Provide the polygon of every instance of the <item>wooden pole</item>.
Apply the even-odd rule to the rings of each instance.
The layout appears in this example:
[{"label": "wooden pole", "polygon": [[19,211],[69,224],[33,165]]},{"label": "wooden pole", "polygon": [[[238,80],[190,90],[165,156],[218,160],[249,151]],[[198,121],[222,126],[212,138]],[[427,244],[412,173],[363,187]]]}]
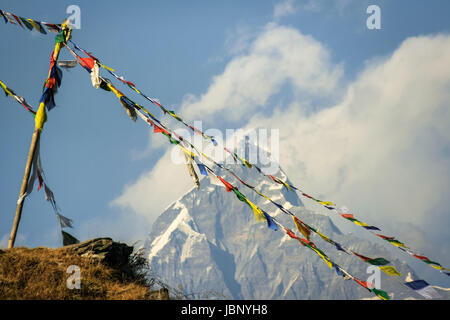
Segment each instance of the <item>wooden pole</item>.
[{"label": "wooden pole", "polygon": [[[40,138],[40,134],[42,130],[47,118],[44,103],[41,103],[38,110],[36,114],[35,125],[35,129],[33,133],[32,139],[29,151],[19,197],[17,204],[15,215],[8,244],[9,249],[14,247],[16,237],[19,223],[21,218],[22,210],[29,178],[37,144]],[[54,52],[52,57],[56,64],[58,59],[61,47],[61,43],[57,43],[55,46]],[[67,31],[65,41],[67,42],[71,35],[71,28]],[[63,30],[68,29],[67,22],[69,21],[64,21],[61,26]],[[47,79],[50,77],[50,69],[49,71]]]},{"label": "wooden pole", "polygon": [[37,143],[39,141],[41,130],[35,129],[33,133],[30,147],[27,160],[24,174],[21,187],[16,209],[12,228],[8,244],[8,248],[14,247],[15,240],[19,223],[20,222],[23,205],[25,199],[25,195],[27,187],[32,165]]}]

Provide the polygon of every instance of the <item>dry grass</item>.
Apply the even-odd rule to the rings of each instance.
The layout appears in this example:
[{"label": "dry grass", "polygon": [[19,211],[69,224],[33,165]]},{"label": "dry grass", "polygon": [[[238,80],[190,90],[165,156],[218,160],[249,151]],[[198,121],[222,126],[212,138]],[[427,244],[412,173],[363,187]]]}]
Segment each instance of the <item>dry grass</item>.
[{"label": "dry grass", "polygon": [[[138,275],[133,277],[133,273],[113,269],[94,260],[68,253],[64,248],[54,249],[39,247],[34,249],[22,248],[16,248],[5,250],[0,250],[0,299],[33,299],[66,300],[83,299],[94,300],[98,299],[107,300],[133,300],[150,299],[149,288],[144,279]],[[71,265],[76,265],[80,267],[81,273],[81,289],[67,289],[66,281],[71,275],[65,271]]]}]

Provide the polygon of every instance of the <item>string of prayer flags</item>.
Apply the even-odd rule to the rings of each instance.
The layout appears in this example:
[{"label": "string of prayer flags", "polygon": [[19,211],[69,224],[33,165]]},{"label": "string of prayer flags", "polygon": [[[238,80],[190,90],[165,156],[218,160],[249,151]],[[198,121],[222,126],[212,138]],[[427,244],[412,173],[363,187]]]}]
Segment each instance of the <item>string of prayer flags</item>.
[{"label": "string of prayer flags", "polygon": [[400,247],[398,246],[402,247],[407,248],[404,244],[393,237],[383,236],[385,235],[375,234],[384,240],[389,242],[394,245]]},{"label": "string of prayer flags", "polygon": [[362,281],[355,277],[350,274],[326,256],[324,252],[321,250],[312,242],[301,238],[295,235],[291,230],[287,228],[282,226],[282,227],[288,236],[299,241],[303,246],[307,247],[316,253],[320,257],[321,257],[330,268],[335,269],[338,275],[344,278],[344,280],[351,279],[357,283],[383,300],[390,300],[389,295],[385,291],[378,289],[370,288],[367,282]]},{"label": "string of prayer flags", "polygon": [[35,30],[42,34],[47,34],[46,29],[42,26],[45,25],[47,30],[53,33],[59,33],[61,25],[59,24],[54,24],[22,17],[6,11],[0,9],[0,14],[3,18],[6,25],[8,22],[12,24],[17,25],[24,29],[24,25],[29,31]]},{"label": "string of prayer flags", "polygon": [[361,226],[366,229],[371,230],[381,230],[376,227],[367,225],[367,224],[360,221],[354,218],[353,214],[349,214],[339,213],[342,217],[354,223],[359,226]]},{"label": "string of prayer flags", "polygon": [[[214,176],[225,186],[227,191],[229,192],[233,191],[239,200],[247,203],[252,209],[257,219],[264,219],[268,222],[268,227],[276,230],[274,226],[276,223],[270,216],[247,199],[239,190],[224,179],[214,173],[211,169],[204,165],[211,174],[210,177]],[[310,246],[308,239],[303,242],[308,245],[314,251],[331,267],[335,266],[323,252],[314,245],[314,247]],[[375,294],[383,296],[384,292],[381,291]],[[150,123],[149,120],[145,122]],[[178,146],[182,147],[181,145]]]},{"label": "string of prayer flags", "polygon": [[404,284],[422,296],[427,299],[441,298],[441,295],[430,285],[425,281],[423,280],[414,280],[416,281],[406,282]]},{"label": "string of prayer flags", "polygon": [[[31,31],[31,27],[44,34],[46,33],[43,25],[47,27],[47,30],[54,33],[58,33],[57,39],[55,41],[62,44],[62,38],[60,25],[36,21],[32,19],[26,19],[1,10],[0,13],[4,19],[5,23],[9,22],[13,24],[19,24],[22,28],[24,26]],[[155,99],[152,99],[145,95],[139,90],[135,86],[132,82],[126,80],[122,77],[114,74],[115,77],[142,95],[146,99],[159,106],[162,110],[183,123],[197,134],[201,134],[202,136],[211,140],[216,146],[216,142],[212,137],[205,134],[201,131],[187,124],[177,115],[172,111],[165,108]],[[54,98],[51,92],[44,92],[41,102],[45,101],[50,110],[54,104]],[[301,194],[313,200],[331,210],[335,204],[328,201],[321,201],[310,196],[304,193]],[[101,64],[98,59],[72,42],[77,50],[81,50],[91,58],[96,60],[99,64],[110,72],[114,71],[113,69]],[[294,190],[301,191],[293,185],[284,182],[277,178],[273,177],[270,178],[277,183],[283,183],[284,186],[290,190]],[[367,225],[355,219],[353,222],[369,230],[380,230],[376,227]],[[384,239],[402,249],[407,247],[404,244],[395,239]],[[253,167],[245,158],[237,157],[242,162],[249,168]],[[438,264],[430,264],[433,268],[440,270],[449,270]],[[45,122],[46,114],[41,113],[37,122],[41,123]],[[109,90],[110,88],[101,81],[102,89]],[[266,175],[260,169],[255,166],[259,173]],[[175,142],[172,138],[171,143]],[[236,156],[233,157],[236,161]]]},{"label": "string of prayer flags", "polygon": [[385,259],[380,257],[378,258],[371,258],[364,256],[352,251],[352,253],[361,259],[365,262],[379,267],[379,269],[388,275],[393,276],[401,276],[401,272],[400,274],[393,266],[388,266],[386,265],[390,263],[389,261]]},{"label": "string of prayer flags", "polygon": [[24,98],[16,94],[13,90],[9,88],[1,81],[0,80],[0,85],[4,91],[6,96],[11,96],[28,111],[34,115],[36,114],[36,113],[30,105],[26,102]]},{"label": "string of prayer flags", "polygon": [[[239,190],[224,179],[219,176],[215,176],[222,184],[226,189],[229,192],[233,191],[238,199],[248,204],[254,213],[256,221],[267,221],[268,227],[271,229],[276,230],[278,229],[277,225],[271,217],[271,216],[247,199]],[[328,265],[331,269],[333,267],[333,263],[329,259],[322,251],[314,246],[315,247],[311,247]],[[314,231],[320,235],[324,239],[328,242],[333,244],[340,250],[347,252],[340,245],[314,229]],[[231,172],[240,182],[251,188],[254,188],[247,184],[241,179],[237,176]],[[157,132],[164,133],[162,128],[158,127]],[[263,196],[267,199],[271,200],[272,203],[274,203],[271,199],[263,195],[257,191],[257,193]],[[167,136],[171,134],[166,131]],[[157,122],[163,126],[159,120]],[[146,110],[142,107],[139,107],[143,110]],[[200,162],[196,160],[197,165]],[[277,206],[282,208],[281,204]],[[301,243],[305,245],[306,241]],[[220,165],[219,167],[226,169]],[[216,174],[214,174],[209,176],[211,177]],[[185,147],[179,146],[183,149]],[[195,159],[193,154],[192,157]]]},{"label": "string of prayer flags", "polygon": [[421,260],[426,263],[430,265],[432,267],[438,270],[449,270],[445,268],[440,264],[436,262],[432,261],[428,258],[427,257],[415,254],[413,254],[414,257]]},{"label": "string of prayer flags", "polygon": [[[183,120],[172,111],[165,108],[159,103],[143,94],[140,90],[136,89],[134,84],[123,77],[118,75],[112,71],[108,70],[114,77],[134,90],[148,100],[158,105],[162,109],[164,113],[167,113],[179,121],[184,122]],[[321,238],[334,245],[339,250],[347,252],[342,246],[327,237],[316,230],[314,230]],[[236,154],[231,152],[226,147],[225,149],[228,153],[232,154],[234,160],[239,159],[243,164],[249,168],[253,166],[245,159]],[[289,190],[298,189],[293,186],[271,175],[267,175],[275,182],[284,185]],[[263,218],[264,214],[253,206],[248,202],[247,202],[252,208],[258,220],[266,219],[270,225],[269,220],[265,217]],[[218,177],[225,186],[228,192],[232,190],[235,191],[231,185],[222,178]],[[332,206],[336,204],[331,202],[314,199],[319,203],[325,206]],[[248,187],[253,188],[253,187],[247,184],[231,171],[233,176],[239,180],[242,183]],[[358,221],[353,217],[355,223],[359,224],[362,226],[370,228],[371,227]],[[271,202],[276,204],[278,208],[282,208],[282,206],[277,204],[273,201],[255,190],[259,194],[270,200]],[[154,128],[155,132],[163,132],[162,128],[155,126]],[[88,55],[87,51],[74,44],[76,48]],[[198,166],[200,171],[203,171],[202,174],[207,174],[203,167]],[[184,124],[186,125],[197,133],[201,133],[191,126]],[[243,199],[239,191],[236,192],[239,192],[238,198]],[[260,173],[263,172],[255,166]],[[166,133],[169,138],[170,134]],[[306,229],[302,230],[305,232]]]},{"label": "string of prayer flags", "polygon": [[[266,212],[259,208],[245,197],[239,190],[224,179],[216,174],[209,168],[204,165],[202,165],[206,168],[211,171],[210,179],[216,178],[210,183],[217,184],[221,186],[225,186],[226,190],[229,192],[233,191],[238,199],[248,204],[254,213],[257,221],[267,221],[269,228],[276,230],[276,225],[270,216]],[[230,171],[240,182],[256,191],[258,194],[271,201],[272,203],[277,204],[277,207],[282,208],[284,212],[292,215],[295,223],[300,225],[300,231],[303,227],[303,232],[307,233],[311,230],[318,234],[321,238],[330,243],[334,245],[337,249],[342,251],[348,253],[348,250],[344,249],[340,244],[332,240],[318,231],[314,228],[308,225],[299,219],[293,214],[282,206],[273,201],[269,198],[253,188],[247,184],[241,179],[231,171]],[[200,161],[195,158],[195,155],[192,154],[192,158],[195,159],[196,163],[200,165]],[[155,119],[161,126],[165,127],[159,120]],[[181,140],[183,140],[181,136],[176,136]],[[323,252],[318,252],[319,255],[323,254]],[[186,149],[184,147],[180,146],[182,149]],[[221,168],[228,169],[221,166]],[[325,260],[327,258],[322,258]],[[194,149],[196,148],[192,146]]]},{"label": "string of prayer flags", "polygon": [[[287,189],[292,190],[294,190],[292,189],[299,190],[298,189],[291,185],[272,176],[270,178],[274,181],[278,183],[282,183]],[[113,73],[109,72],[112,74],[122,82],[126,84],[131,87],[135,86],[130,82],[112,72]],[[153,102],[161,107],[165,113],[170,113],[173,117],[174,115],[173,111],[168,110],[164,108],[157,102],[153,99],[151,99],[145,96],[146,98],[152,102]],[[260,217],[261,217],[260,213],[264,212],[263,211],[259,209],[259,210],[254,207],[251,206],[249,202],[246,201],[253,210],[255,212],[255,216]],[[335,205],[334,203],[327,201],[322,201],[315,199],[318,202],[323,205],[327,207]],[[225,186],[227,189],[227,191],[231,191],[231,190],[235,191],[235,194],[240,191],[235,190],[222,181],[221,181]],[[165,132],[159,127],[155,127],[158,133],[159,132],[164,133],[170,137],[170,133]],[[323,239],[328,240],[332,240],[327,237],[319,233],[318,233]],[[252,167],[245,163],[244,159],[243,159],[239,157],[238,159],[240,159],[247,167],[251,168]],[[237,197],[241,199],[242,200],[246,198],[241,194],[239,195],[242,195]],[[134,88],[136,92],[143,94],[140,91]],[[182,119],[179,117],[175,117],[178,121]],[[136,104],[132,107],[137,108]],[[263,171],[259,170],[259,167],[257,170],[261,172]],[[237,155],[238,154],[235,154],[235,159]],[[243,182],[240,178],[239,181]],[[268,219],[265,216],[266,220]],[[223,168],[222,166],[219,167]]]},{"label": "string of prayer flags", "polygon": [[24,25],[29,31],[35,30],[42,34],[47,34],[46,29],[42,26],[45,25],[47,30],[53,33],[59,33],[61,28],[61,24],[54,24],[22,17],[6,11],[0,9],[0,15],[3,17],[5,24],[10,23],[15,25],[19,25],[20,27],[24,29]]},{"label": "string of prayer flags", "polygon": [[207,135],[200,130],[192,126],[187,124],[182,118],[174,113],[174,111],[168,109],[161,105],[157,99],[151,98],[144,94],[142,91],[138,90],[132,82],[125,80],[125,78],[114,73],[114,69],[101,64],[98,58],[96,58],[87,51],[83,49],[72,41],[71,41],[75,49],[80,51],[86,54],[97,61],[101,67],[105,68],[109,73],[124,84],[132,89],[146,99],[159,107],[163,112],[168,114],[178,121],[184,124],[188,128],[192,130],[197,134],[201,135],[205,138],[211,140],[216,147],[217,143],[213,136]]}]

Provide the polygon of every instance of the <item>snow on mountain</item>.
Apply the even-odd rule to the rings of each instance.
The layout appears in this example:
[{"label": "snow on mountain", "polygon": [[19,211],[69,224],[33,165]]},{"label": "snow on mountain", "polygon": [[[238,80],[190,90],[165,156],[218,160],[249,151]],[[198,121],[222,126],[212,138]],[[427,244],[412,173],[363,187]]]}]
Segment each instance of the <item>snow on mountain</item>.
[{"label": "snow on mountain", "polygon": [[[183,292],[201,298],[201,292],[218,292],[228,299],[372,299],[374,295],[350,280],[345,280],[328,267],[316,254],[281,232],[268,229],[266,223],[256,222],[253,213],[247,205],[237,199],[233,192],[226,192],[225,188],[210,183],[207,176],[201,179],[199,191],[194,188],[169,206],[155,221],[145,245],[152,273],[173,288],[182,288]],[[414,277],[414,271],[403,262],[393,257],[384,246],[360,239],[352,235],[344,235],[336,226],[329,217],[306,209],[297,194],[261,176],[254,168],[250,169],[238,164],[228,166],[246,182],[254,186],[261,192],[290,210],[298,217],[332,239],[361,254],[371,257],[385,257],[402,273],[402,277],[390,277],[381,272],[381,289],[389,293],[395,299],[422,298],[400,283],[410,271]],[[368,265],[356,257],[337,250],[314,233],[310,239],[333,260],[353,275],[364,281],[371,275],[367,270]],[[227,172],[215,171],[238,188],[250,200],[291,229],[295,229],[292,218],[280,211],[268,201],[241,184]],[[287,176],[280,167],[277,177],[286,180]]]}]

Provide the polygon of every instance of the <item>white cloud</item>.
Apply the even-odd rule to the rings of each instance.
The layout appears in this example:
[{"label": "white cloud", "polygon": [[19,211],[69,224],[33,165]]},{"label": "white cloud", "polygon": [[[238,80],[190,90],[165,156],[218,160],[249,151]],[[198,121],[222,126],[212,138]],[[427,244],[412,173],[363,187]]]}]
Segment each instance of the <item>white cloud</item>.
[{"label": "white cloud", "polygon": [[206,93],[198,97],[189,94],[183,103],[181,113],[188,119],[195,119],[200,114],[205,121],[213,116],[235,121],[257,109],[265,106],[269,98],[280,91],[283,85],[291,84],[297,92],[310,96],[326,96],[334,90],[342,74],[342,68],[331,64],[329,53],[320,43],[309,36],[304,35],[294,29],[270,23],[250,46],[248,53],[236,57],[229,62],[221,75],[215,77]]},{"label": "white cloud", "polygon": [[111,205],[120,207],[125,210],[130,210],[143,216],[151,223],[162,213],[165,208],[182,195],[193,186],[193,181],[189,175],[185,164],[177,164],[172,161],[172,156],[173,148],[169,148],[151,170],[141,175],[136,181],[125,187],[122,195],[112,201]]},{"label": "white cloud", "polygon": [[342,102],[311,115],[305,115],[300,104],[293,102],[286,111],[275,110],[271,118],[259,114],[250,121],[249,126],[280,127],[280,152],[281,164],[292,180],[311,194],[345,205],[364,221],[395,231],[395,223],[410,223],[423,229],[430,225],[434,219],[439,219],[440,223],[433,223],[434,232],[448,234],[448,200],[446,195],[450,187],[450,89],[450,36],[408,38],[391,56],[368,67],[348,88],[345,98]]},{"label": "white cloud", "polygon": [[277,20],[285,16],[291,15],[295,13],[297,9],[294,4],[294,0],[285,0],[285,1],[278,3],[274,6],[274,11],[273,16],[274,14],[274,19]]}]

